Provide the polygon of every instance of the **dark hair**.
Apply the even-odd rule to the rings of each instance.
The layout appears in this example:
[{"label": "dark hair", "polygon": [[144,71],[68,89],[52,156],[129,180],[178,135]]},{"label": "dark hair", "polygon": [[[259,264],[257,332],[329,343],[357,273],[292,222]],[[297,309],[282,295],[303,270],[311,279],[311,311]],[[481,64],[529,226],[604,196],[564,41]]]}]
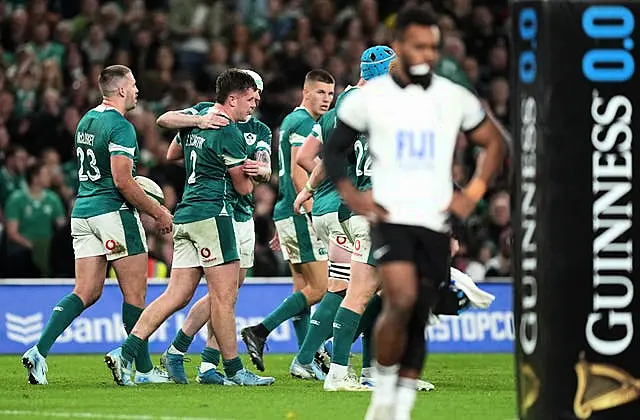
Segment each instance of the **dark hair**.
[{"label": "dark hair", "polygon": [[257,86],[252,76],[239,69],[233,68],[227,70],[220,74],[216,80],[216,102],[223,104],[233,92],[241,92],[250,89],[257,90]]},{"label": "dark hair", "polygon": [[18,152],[22,151],[26,151],[26,150],[23,146],[17,145],[10,145],[5,154],[5,160],[7,160],[15,156]]},{"label": "dark hair", "polygon": [[396,18],[394,32],[395,38],[401,38],[408,27],[412,25],[425,26],[437,26],[437,19],[430,10],[424,7],[416,6],[409,6],[402,9],[398,14]]},{"label": "dark hair", "polygon": [[104,68],[101,72],[99,76],[98,82],[101,92],[105,97],[108,92],[114,92],[118,88],[117,84],[121,79],[126,77],[131,71],[127,66],[121,65],[113,65]]},{"label": "dark hair", "polygon": [[31,186],[34,179],[34,178],[38,176],[45,167],[45,166],[41,161],[37,161],[37,162],[27,167],[26,172],[26,179],[29,186]]},{"label": "dark hair", "polygon": [[320,69],[315,69],[308,72],[305,77],[305,83],[310,82],[318,82],[331,84],[335,84],[335,80],[332,75],[328,72],[324,70]]}]

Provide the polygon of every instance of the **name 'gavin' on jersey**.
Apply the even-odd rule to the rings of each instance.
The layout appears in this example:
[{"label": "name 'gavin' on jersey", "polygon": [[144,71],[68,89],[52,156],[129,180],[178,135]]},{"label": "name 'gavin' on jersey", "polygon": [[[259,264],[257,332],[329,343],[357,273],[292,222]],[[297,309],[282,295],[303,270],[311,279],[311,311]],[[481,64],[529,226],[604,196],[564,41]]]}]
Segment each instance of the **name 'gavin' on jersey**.
[{"label": "name 'gavin' on jersey", "polygon": [[429,229],[443,232],[447,230],[447,209],[452,197],[452,179],[451,168],[456,141],[459,131],[472,131],[485,120],[486,115],[479,100],[470,92],[448,80],[435,75],[428,90],[414,84],[403,88],[387,75],[373,80],[346,98],[338,111],[338,117],[346,124],[359,131],[368,133],[369,151],[373,157],[371,172],[374,200],[389,211],[389,223],[423,226]]}]

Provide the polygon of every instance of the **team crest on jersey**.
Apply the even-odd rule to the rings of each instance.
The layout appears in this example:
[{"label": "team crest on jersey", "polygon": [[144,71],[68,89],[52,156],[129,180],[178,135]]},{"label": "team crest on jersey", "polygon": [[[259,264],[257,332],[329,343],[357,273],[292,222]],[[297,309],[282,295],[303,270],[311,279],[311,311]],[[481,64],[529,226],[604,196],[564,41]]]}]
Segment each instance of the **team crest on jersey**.
[{"label": "team crest on jersey", "polygon": [[126,251],[126,249],[123,245],[112,239],[110,239],[105,242],[105,250],[106,248],[108,254],[118,254],[122,253]]},{"label": "team crest on jersey", "polygon": [[255,134],[251,133],[244,133],[244,137],[247,144],[247,145],[251,146],[252,145],[256,142],[257,138],[257,137]]}]

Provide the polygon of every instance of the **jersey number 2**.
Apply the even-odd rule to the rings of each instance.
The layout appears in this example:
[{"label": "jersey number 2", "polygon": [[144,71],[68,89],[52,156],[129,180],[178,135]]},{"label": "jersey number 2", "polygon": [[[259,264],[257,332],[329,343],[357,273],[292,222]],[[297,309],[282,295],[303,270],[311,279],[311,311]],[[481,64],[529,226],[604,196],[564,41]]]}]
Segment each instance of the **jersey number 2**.
[{"label": "jersey number 2", "polygon": [[[81,148],[79,146],[77,149],[77,156],[79,160],[79,164],[78,177],[80,182],[89,180],[93,182],[97,181],[101,178],[101,174],[99,169],[96,165],[97,161],[93,149],[87,149],[86,152]],[[89,168],[85,174],[85,169],[84,165],[85,161],[85,152],[88,159]]]},{"label": "jersey number 2", "polygon": [[192,150],[190,154],[190,156],[192,171],[187,181],[188,184],[195,184],[196,182],[196,172],[195,174],[196,169],[197,155],[196,151]]}]

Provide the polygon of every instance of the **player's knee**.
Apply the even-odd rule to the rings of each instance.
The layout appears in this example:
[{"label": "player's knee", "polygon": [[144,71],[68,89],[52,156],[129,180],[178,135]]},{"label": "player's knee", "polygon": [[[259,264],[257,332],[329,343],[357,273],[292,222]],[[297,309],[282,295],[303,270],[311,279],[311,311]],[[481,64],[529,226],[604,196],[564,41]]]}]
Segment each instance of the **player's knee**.
[{"label": "player's knee", "polygon": [[389,306],[397,310],[406,312],[411,313],[417,301],[417,295],[411,291],[407,290],[402,291],[397,291],[394,293],[389,293],[384,297],[387,301]]}]

